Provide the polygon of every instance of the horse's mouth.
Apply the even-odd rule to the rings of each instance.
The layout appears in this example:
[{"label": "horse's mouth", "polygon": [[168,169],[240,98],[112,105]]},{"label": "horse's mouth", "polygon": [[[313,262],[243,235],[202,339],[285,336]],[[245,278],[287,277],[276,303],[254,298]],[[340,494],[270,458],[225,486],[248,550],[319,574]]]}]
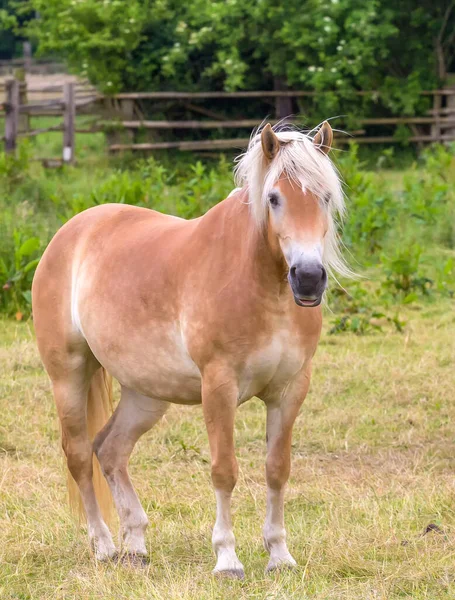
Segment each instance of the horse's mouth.
[{"label": "horse's mouth", "polygon": [[319,306],[322,300],[322,296],[316,297],[300,297],[294,296],[294,299],[297,305],[303,307],[314,307]]}]

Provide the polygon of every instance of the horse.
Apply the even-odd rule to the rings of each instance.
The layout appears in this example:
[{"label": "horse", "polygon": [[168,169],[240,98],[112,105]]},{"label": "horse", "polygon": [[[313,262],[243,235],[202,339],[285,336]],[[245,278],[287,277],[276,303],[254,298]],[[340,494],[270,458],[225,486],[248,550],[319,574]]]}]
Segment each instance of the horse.
[{"label": "horse", "polygon": [[[37,268],[32,287],[33,318],[39,352],[50,379],[61,427],[62,443],[71,480],[70,493],[74,501],[77,489],[84,509],[91,546],[98,561],[121,556],[146,560],[145,533],[148,521],[128,474],[128,459],[138,439],[159,421],[171,404],[202,404],[211,457],[211,474],[216,500],[216,517],[211,540],[217,561],[213,573],[243,579],[245,570],[236,553],[231,516],[231,498],[238,474],[233,439],[235,408],[255,396],[266,405],[266,516],[262,539],[269,554],[268,571],[297,565],[287,546],[284,519],[284,492],[290,471],[291,438],[294,422],[309,388],[312,360],[320,337],[322,318],[321,305],[330,274],[349,274],[340,249],[337,224],[345,209],[340,177],[328,156],[334,132],[326,121],[312,133],[266,125],[254,132],[247,149],[237,160],[235,171],[236,190],[200,217],[187,220],[145,208],[119,204],[102,204],[75,215],[54,235]],[[120,520],[120,548],[118,552],[106,522],[107,482]],[[120,383],[120,402],[111,414],[111,376]]]}]

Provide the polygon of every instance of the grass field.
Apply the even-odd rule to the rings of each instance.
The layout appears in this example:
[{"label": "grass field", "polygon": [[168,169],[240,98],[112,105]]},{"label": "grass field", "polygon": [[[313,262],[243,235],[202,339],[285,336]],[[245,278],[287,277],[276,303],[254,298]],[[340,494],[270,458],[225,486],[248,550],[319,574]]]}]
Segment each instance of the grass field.
[{"label": "grass field", "polygon": [[215,504],[210,482],[208,445],[200,408],[174,407],[160,424],[140,441],[132,459],[131,474],[150,519],[147,540],[150,556],[149,566],[140,570],[113,564],[97,564],[89,552],[85,530],[74,522],[67,507],[65,481],[55,409],[34,342],[31,324],[0,320],[0,532],[0,599],[121,599],[307,599],[451,599],[455,597],[454,404],[455,315],[449,299],[407,309],[405,333],[330,336],[324,333],[315,361],[312,387],[296,425],[293,448],[293,469],[287,495],[286,513],[289,547],[300,565],[296,571],[265,576],[267,558],[260,539],[265,510],[264,460],[265,410],[258,399],[239,408],[235,431],[241,475],[234,496],[234,517],[239,557],[245,566],[245,581],[216,580],[211,574],[214,563],[210,540]]}]

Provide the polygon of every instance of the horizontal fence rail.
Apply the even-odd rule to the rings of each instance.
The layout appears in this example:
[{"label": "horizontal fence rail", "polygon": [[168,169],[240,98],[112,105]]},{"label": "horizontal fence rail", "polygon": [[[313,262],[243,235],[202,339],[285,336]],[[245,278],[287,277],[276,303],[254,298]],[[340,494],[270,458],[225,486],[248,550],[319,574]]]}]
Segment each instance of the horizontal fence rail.
[{"label": "horizontal fence rail", "polygon": [[[289,91],[264,90],[260,91],[217,92],[151,92],[119,93],[112,97],[122,100],[131,99],[197,99],[262,98],[266,97],[270,98],[289,97],[315,97],[320,96],[321,92],[311,91]],[[423,91],[419,93],[422,95],[439,95],[443,96],[450,95],[455,95],[455,89],[441,89],[443,90]],[[367,96],[380,97],[383,93],[379,91],[359,91],[351,92],[355,96]],[[331,93],[340,96],[340,92],[335,90],[328,90],[323,93]]]},{"label": "horizontal fence rail", "polygon": [[[108,147],[111,152],[127,151],[131,150],[138,151],[163,150],[165,149],[192,150],[244,149],[251,138],[235,138],[233,139],[194,141],[176,142],[140,143],[136,144],[113,144]],[[355,143],[400,143],[400,140],[392,136],[379,136],[377,137],[360,137],[355,139]],[[413,136],[407,139],[412,142],[435,142],[435,139],[430,135],[426,136]],[[336,137],[337,144],[349,144],[354,138],[346,138]],[[455,135],[447,135],[439,137],[438,141],[455,141]]]},{"label": "horizontal fence rail", "polygon": [[[252,128],[261,125],[262,121],[255,119],[249,119],[245,120],[225,121],[148,121],[102,121],[101,126],[108,127],[120,126],[129,129],[213,129],[236,128]],[[357,121],[360,125],[382,125],[405,124],[432,124],[437,123],[451,127],[455,127],[455,110],[454,117],[440,119],[428,117],[404,118],[392,118],[360,119]],[[282,121],[282,119],[271,119],[267,121],[274,125]],[[286,122],[292,122],[292,119],[287,119]]]}]

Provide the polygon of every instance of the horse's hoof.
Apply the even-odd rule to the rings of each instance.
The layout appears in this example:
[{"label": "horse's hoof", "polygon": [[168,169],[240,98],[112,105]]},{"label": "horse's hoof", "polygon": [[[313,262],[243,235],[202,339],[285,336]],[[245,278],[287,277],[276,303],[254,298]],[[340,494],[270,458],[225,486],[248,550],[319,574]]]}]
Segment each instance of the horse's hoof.
[{"label": "horse's hoof", "polygon": [[117,562],[118,558],[118,552],[117,552],[114,547],[113,549],[103,550],[97,549],[94,554],[95,556],[96,561],[103,563],[107,563],[112,561]]},{"label": "horse's hoof", "polygon": [[146,556],[140,554],[130,553],[128,552],[118,556],[118,563],[128,567],[139,568],[139,569],[148,567],[148,561]]},{"label": "horse's hoof", "polygon": [[231,568],[233,569],[219,570],[214,570],[213,573],[216,576],[221,578],[236,579],[243,580],[245,576],[244,570],[239,568]]},{"label": "horse's hoof", "polygon": [[272,573],[282,571],[293,570],[297,567],[297,563],[293,560],[270,561],[267,566],[265,570],[266,573]]}]

